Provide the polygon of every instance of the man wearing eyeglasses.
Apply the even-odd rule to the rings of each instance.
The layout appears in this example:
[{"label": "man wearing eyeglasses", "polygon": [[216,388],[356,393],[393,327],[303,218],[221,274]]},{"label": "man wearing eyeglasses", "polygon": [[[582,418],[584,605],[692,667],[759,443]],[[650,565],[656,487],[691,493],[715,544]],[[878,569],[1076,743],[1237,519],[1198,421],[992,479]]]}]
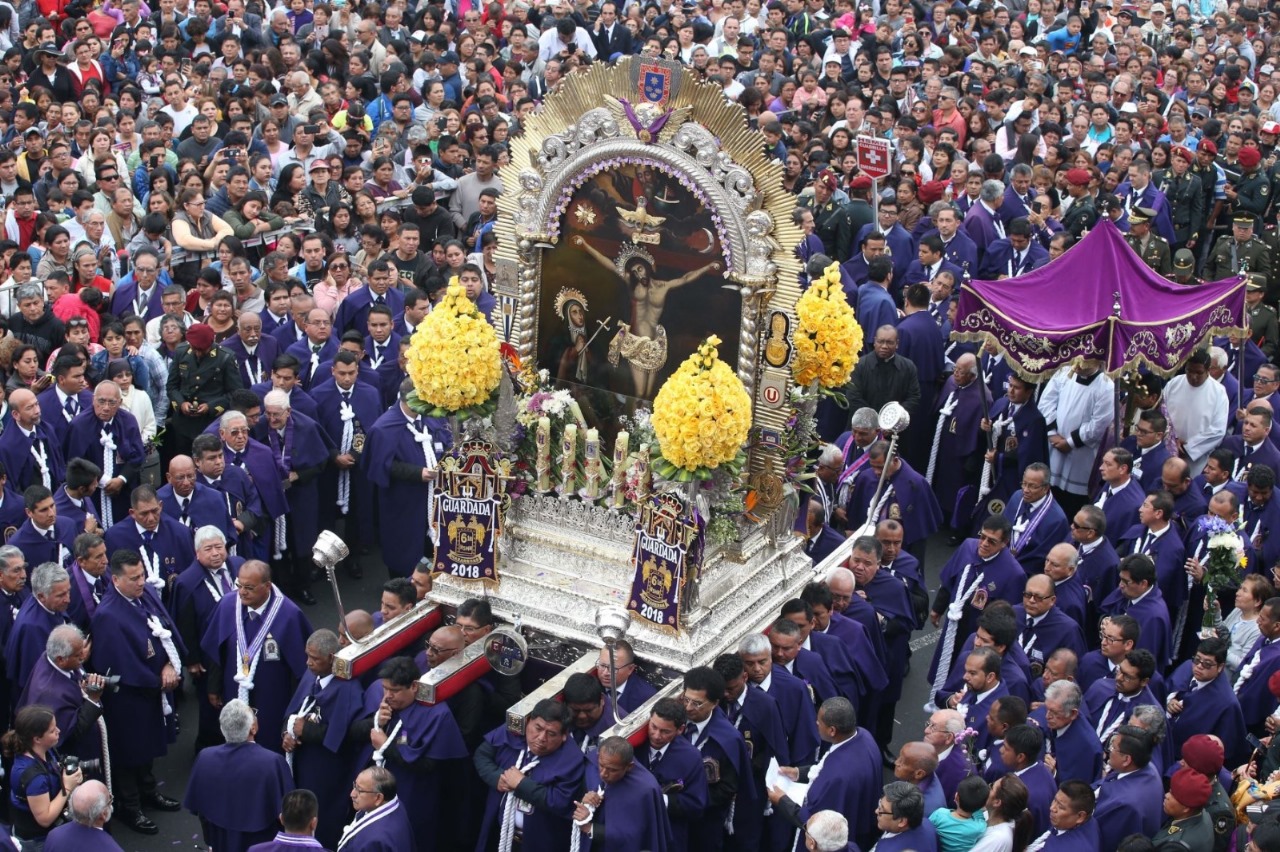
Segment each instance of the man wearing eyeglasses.
[{"label": "man wearing eyeglasses", "polygon": [[1260,365],[1254,373],[1251,387],[1244,390],[1240,408],[1234,410],[1233,415],[1236,435],[1240,433],[1247,412],[1254,402],[1264,402],[1274,410],[1280,403],[1280,397],[1277,393],[1280,389],[1280,368],[1268,363]]},{"label": "man wearing eyeglasses", "polygon": [[1084,701],[1089,718],[1100,741],[1106,743],[1138,706],[1146,705],[1159,707],[1160,703],[1151,690],[1149,684],[1156,667],[1156,661],[1150,653],[1142,649],[1136,649],[1126,654],[1117,667],[1114,681],[1097,681],[1085,692]]},{"label": "man wearing eyeglasses", "polygon": [[[618,707],[624,714],[629,713],[647,701],[656,693],[656,689],[643,678],[636,674],[636,662],[633,647],[625,640],[618,640],[614,650]],[[597,677],[607,691],[613,682],[610,666],[608,649],[600,649],[596,669]]]},{"label": "man wearing eyeglasses", "polygon": [[1034,462],[1024,469],[1021,480],[1021,490],[1011,498],[1003,513],[1012,525],[1011,551],[1029,576],[1041,568],[1048,552],[1055,544],[1064,540],[1068,533],[1068,522],[1065,514],[1050,492],[1050,471],[1048,465],[1041,462]]},{"label": "man wearing eyeglasses", "polygon": [[[130,490],[139,483],[141,468],[147,457],[136,418],[122,407],[121,390],[111,381],[103,381],[94,389],[91,408],[80,411],[67,428],[65,446],[71,457],[88,459],[103,471],[98,496],[98,515],[105,530],[116,521],[124,519],[128,512]],[[188,562],[183,562],[174,570],[181,570]]]},{"label": "man wearing eyeglasses", "polygon": [[1082,627],[1057,607],[1056,588],[1052,578],[1045,574],[1038,574],[1028,579],[1023,595],[1023,604],[1014,607],[1015,616],[1021,628],[1019,642],[1031,663],[1032,674],[1038,676],[1042,673],[1048,656],[1060,648],[1067,648],[1081,658],[1087,652]]},{"label": "man wearing eyeglasses", "polygon": [[1066,780],[1076,779],[1091,784],[1101,775],[1103,764],[1103,749],[1097,735],[1083,718],[1080,709],[1084,698],[1079,685],[1069,680],[1053,681],[1045,690],[1043,709],[1036,713],[1042,713],[1048,743],[1046,764],[1054,770],[1057,777]]},{"label": "man wearing eyeglasses", "polygon": [[1228,641],[1215,636],[1200,641],[1192,658],[1178,667],[1168,681],[1170,691],[1166,706],[1169,717],[1168,733],[1174,756],[1180,758],[1183,746],[1191,737],[1210,731],[1222,741],[1226,759],[1233,765],[1247,758],[1249,749],[1243,713],[1226,668]]},{"label": "man wearing eyeglasses", "polygon": [[[1157,667],[1163,667],[1170,659],[1171,639],[1170,609],[1157,582],[1156,565],[1151,555],[1136,551],[1122,559],[1119,568],[1118,587],[1105,597],[1098,609],[1105,615],[1127,614],[1139,623],[1140,631],[1135,643],[1137,648],[1149,651],[1157,662]],[[1179,567],[1183,563],[1179,557]]]},{"label": "man wearing eyeglasses", "polygon": [[702,754],[709,786],[708,805],[702,820],[691,827],[689,849],[720,851],[724,845],[725,823],[732,809],[764,808],[751,781],[751,756],[744,739],[718,706],[725,694],[725,684],[722,676],[712,668],[704,666],[689,670],[684,676],[682,699],[688,718],[683,735]]}]

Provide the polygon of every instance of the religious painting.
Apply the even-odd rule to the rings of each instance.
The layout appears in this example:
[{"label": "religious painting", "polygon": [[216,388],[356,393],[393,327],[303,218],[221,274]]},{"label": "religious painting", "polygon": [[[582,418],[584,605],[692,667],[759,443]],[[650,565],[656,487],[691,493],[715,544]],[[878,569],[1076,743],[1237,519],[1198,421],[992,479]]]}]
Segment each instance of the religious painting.
[{"label": "religious painting", "polygon": [[603,391],[612,396],[651,401],[662,383],[709,333],[721,336],[724,353],[736,352],[741,326],[741,297],[737,287],[726,286],[724,257],[709,210],[661,164],[630,164],[596,174],[577,189],[567,207],[558,246],[544,254],[539,317],[540,334],[538,365],[566,385]]}]

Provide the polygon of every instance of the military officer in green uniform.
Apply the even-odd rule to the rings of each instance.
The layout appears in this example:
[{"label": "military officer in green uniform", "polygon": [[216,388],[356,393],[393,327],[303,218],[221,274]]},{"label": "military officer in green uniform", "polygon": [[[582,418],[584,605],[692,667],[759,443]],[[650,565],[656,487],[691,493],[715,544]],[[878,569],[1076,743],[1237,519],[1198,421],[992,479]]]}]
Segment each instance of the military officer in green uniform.
[{"label": "military officer in green uniform", "polygon": [[171,409],[167,431],[173,434],[169,448],[172,454],[190,454],[192,441],[214,420],[227,410],[231,392],[242,387],[237,360],[231,352],[214,345],[214,331],[205,323],[196,323],[187,330],[186,344],[179,345],[170,367],[167,388]]},{"label": "military officer in green uniform", "polygon": [[1193,252],[1185,247],[1175,251],[1172,261],[1172,280],[1178,283],[1186,285],[1198,285],[1204,282],[1194,276],[1195,266],[1195,257]]},{"label": "military officer in green uniform", "polygon": [[1229,182],[1226,190],[1228,201],[1234,201],[1234,215],[1250,214],[1254,217],[1255,230],[1262,226],[1262,219],[1270,200],[1270,183],[1266,175],[1258,167],[1261,160],[1261,153],[1256,147],[1241,147],[1237,157],[1241,172],[1240,180],[1233,185]]},{"label": "military officer in green uniform", "polygon": [[1178,850],[1193,850],[1197,852],[1207,852],[1214,848],[1214,832],[1209,816],[1204,810],[1211,797],[1212,787],[1210,779],[1198,771],[1185,766],[1176,772],[1170,782],[1169,792],[1165,794],[1163,806],[1165,814],[1171,818],[1170,823],[1152,837],[1152,841],[1157,849]]},{"label": "military officer in green uniform", "polygon": [[1233,218],[1232,234],[1221,237],[1213,248],[1205,270],[1205,279],[1212,281],[1226,279],[1248,272],[1255,272],[1269,278],[1271,270],[1271,260],[1266,245],[1254,236],[1254,217],[1252,213],[1239,213]]},{"label": "military officer in green uniform", "polygon": [[1172,151],[1169,170],[1162,173],[1157,185],[1164,192],[1169,203],[1175,238],[1172,248],[1181,248],[1195,240],[1204,224],[1205,212],[1205,197],[1200,178],[1190,171],[1195,154],[1184,146],[1176,146]]},{"label": "military officer in green uniform", "polygon": [[822,242],[827,254],[842,263],[850,258],[853,247],[854,231],[852,220],[846,207],[834,199],[833,195],[837,186],[837,180],[833,172],[825,169],[814,178],[811,203],[814,219],[814,232]]},{"label": "military officer in green uniform", "polygon": [[1172,254],[1168,241],[1152,231],[1152,222],[1158,214],[1152,209],[1145,207],[1136,207],[1131,210],[1129,216],[1130,232],[1125,238],[1130,246],[1147,265],[1159,274],[1168,277],[1172,271]]},{"label": "military officer in green uniform", "polygon": [[1275,308],[1263,301],[1267,288],[1266,276],[1256,273],[1250,273],[1246,287],[1246,310],[1249,317],[1251,337],[1267,357],[1269,361],[1273,361],[1280,346],[1280,325]]},{"label": "military officer in green uniform", "polygon": [[1088,169],[1076,168],[1068,171],[1066,175],[1068,193],[1073,201],[1062,220],[1063,227],[1076,241],[1087,231],[1093,228],[1097,221],[1098,215],[1089,187],[1092,176]]}]

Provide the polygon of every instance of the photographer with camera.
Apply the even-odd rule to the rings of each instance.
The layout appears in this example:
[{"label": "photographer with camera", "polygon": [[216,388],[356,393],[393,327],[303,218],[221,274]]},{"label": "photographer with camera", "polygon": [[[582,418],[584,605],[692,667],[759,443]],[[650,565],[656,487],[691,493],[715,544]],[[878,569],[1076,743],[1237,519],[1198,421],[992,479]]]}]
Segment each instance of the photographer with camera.
[{"label": "photographer with camera", "polygon": [[63,625],[53,629],[48,638],[44,655],[36,664],[17,702],[17,708],[37,705],[49,708],[54,714],[60,733],[56,745],[60,752],[78,757],[83,771],[101,776],[101,759],[103,754],[105,725],[100,723],[104,690],[114,691],[119,678],[85,673],[81,666],[87,654],[85,635],[75,625]]},{"label": "photographer with camera", "polygon": [[9,797],[15,837],[21,841],[24,850],[42,851],[47,833],[61,822],[62,814],[71,794],[83,781],[78,759],[73,757],[60,760],[56,747],[60,733],[53,711],[43,705],[30,705],[17,713],[13,730],[6,733],[0,742],[7,757],[13,757],[12,786]]}]

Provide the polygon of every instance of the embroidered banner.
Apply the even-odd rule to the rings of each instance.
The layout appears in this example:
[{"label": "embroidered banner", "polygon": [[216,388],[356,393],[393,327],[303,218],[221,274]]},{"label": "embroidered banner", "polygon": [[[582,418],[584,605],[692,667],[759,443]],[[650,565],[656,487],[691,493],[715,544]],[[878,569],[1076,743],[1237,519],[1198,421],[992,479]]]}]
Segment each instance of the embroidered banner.
[{"label": "embroidered banner", "polygon": [[630,611],[656,628],[675,633],[679,631],[681,607],[690,566],[696,566],[701,555],[703,525],[695,510],[677,495],[665,492],[652,495],[641,507],[636,527],[633,554],[634,579],[627,606]]},{"label": "embroidered banner", "polygon": [[506,492],[506,483],[510,477],[511,461],[496,457],[493,445],[483,441],[468,441],[462,443],[442,459],[431,513],[440,535],[436,550],[433,574],[447,574],[459,579],[497,584],[498,543],[501,536],[503,514],[510,499]]}]

